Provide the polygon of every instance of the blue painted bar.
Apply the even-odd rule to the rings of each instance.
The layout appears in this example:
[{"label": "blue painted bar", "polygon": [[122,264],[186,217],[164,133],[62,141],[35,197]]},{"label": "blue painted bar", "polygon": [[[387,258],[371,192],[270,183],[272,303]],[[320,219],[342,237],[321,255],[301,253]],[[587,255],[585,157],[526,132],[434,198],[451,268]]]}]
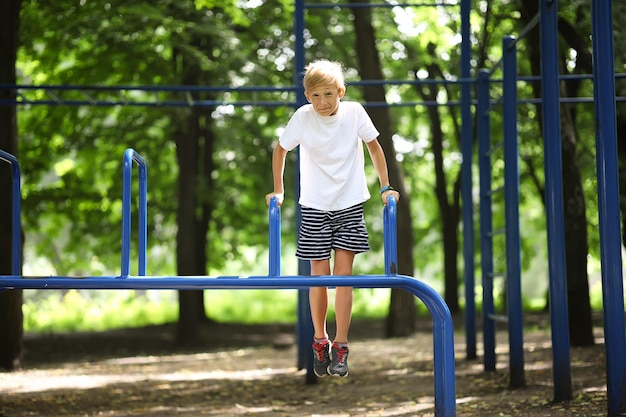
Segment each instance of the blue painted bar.
[{"label": "blue painted bar", "polygon": [[608,413],[609,417],[626,415],[626,346],[621,247],[621,226],[620,221],[618,159],[616,121],[613,26],[612,19],[612,6],[610,1],[592,0],[593,79],[594,83],[595,111],[596,155],[601,257],[601,264],[604,317],[607,381]]},{"label": "blue painted bar", "polygon": [[461,115],[462,119],[461,142],[461,148],[463,159],[461,168],[462,174],[462,200],[463,240],[464,276],[463,280],[465,288],[465,321],[466,343],[466,359],[473,359],[477,357],[476,350],[476,326],[475,289],[475,259],[473,201],[472,183],[473,147],[472,94],[472,84],[468,81],[471,77],[471,58],[472,54],[471,47],[470,22],[471,0],[461,0],[460,6],[461,24],[461,77],[463,81],[461,85]]},{"label": "blue painted bar", "polygon": [[[21,288],[40,289],[65,289],[69,288],[97,290],[112,289],[161,289],[184,290],[225,289],[292,289],[305,290],[315,286],[333,287],[350,286],[357,288],[399,288],[410,292],[422,300],[432,315],[433,325],[435,415],[443,417],[454,417],[456,413],[456,398],[453,324],[451,315],[445,302],[434,289],[412,277],[391,274],[385,275],[329,276],[273,276],[271,272],[277,272],[276,266],[271,266],[280,252],[277,235],[280,218],[277,200],[273,199],[270,204],[270,273],[266,276],[132,276],[127,275],[79,277],[60,276],[48,277],[0,276],[0,290]],[[389,253],[387,259],[391,265],[397,262],[397,244],[395,240],[396,220],[396,203],[394,198],[390,197],[384,211],[386,237]]]},{"label": "blue painted bar", "polygon": [[493,246],[492,231],[493,227],[492,210],[491,145],[490,100],[489,90],[490,86],[490,72],[484,68],[478,71],[477,86],[477,116],[476,120],[477,126],[478,148],[479,186],[480,199],[479,203],[482,291],[483,361],[484,371],[495,371],[496,367],[495,344],[495,322],[490,318],[495,312],[493,293]]},{"label": "blue painted bar", "polygon": [[272,197],[270,201],[269,214],[269,276],[272,277],[279,276],[281,271],[281,233],[280,212],[280,208],[276,197]]},{"label": "blue painted bar", "polygon": [[10,164],[12,173],[12,240],[11,244],[12,246],[11,271],[13,275],[20,275],[21,261],[21,178],[19,162],[15,156],[0,149],[0,159]]},{"label": "blue painted bar", "polygon": [[147,171],[145,162],[142,156],[129,147],[124,153],[123,162],[123,181],[122,216],[122,247],[121,270],[121,276],[128,276],[130,273],[130,248],[131,226],[131,196],[132,174],[133,162],[137,163],[139,174],[139,205],[138,209],[139,215],[138,238],[138,275],[142,276],[146,275],[147,224]]},{"label": "blue painted bar", "polygon": [[396,222],[397,214],[397,207],[395,199],[393,196],[389,196],[383,211],[384,248],[384,269],[386,275],[394,275],[398,273],[397,237],[397,227]]},{"label": "blue painted bar", "polygon": [[400,3],[392,2],[388,3],[381,2],[377,3],[312,3],[306,4],[306,8],[315,9],[337,9],[346,8],[350,9],[363,8],[384,8],[407,7],[432,7],[453,6],[457,6],[457,4],[452,2],[447,3],[443,2],[423,3]]},{"label": "blue painted bar", "polygon": [[434,289],[412,277],[399,275],[390,276],[384,275],[358,275],[356,276],[282,276],[278,277],[258,276],[241,277],[235,276],[220,276],[216,277],[198,276],[175,277],[171,276],[125,277],[83,277],[79,278],[65,277],[40,277],[0,276],[0,288],[13,289],[17,288],[54,289],[74,288],[81,289],[163,289],[184,290],[225,289],[305,289],[315,286],[352,286],[356,288],[399,288],[410,292],[422,300],[432,315],[433,324],[435,416],[441,417],[456,417],[456,399],[453,322],[445,302]]},{"label": "blue painted bar", "polygon": [[567,297],[567,274],[566,269],[563,212],[562,169],[561,144],[558,37],[557,23],[558,19],[557,2],[552,0],[540,0],[540,13],[542,92],[544,103],[542,107],[543,121],[544,159],[548,258],[549,263],[550,299],[550,309],[552,336],[554,392],[554,401],[564,401],[572,399],[571,367],[570,363],[568,310]]},{"label": "blue painted bar", "polygon": [[525,386],[524,365],[523,334],[523,309],[521,289],[521,253],[519,215],[519,169],[518,128],[517,53],[515,37],[507,36],[502,39],[503,59],[503,117],[504,167],[504,192],[505,208],[506,272],[509,348],[509,357],[510,385],[512,389]]}]

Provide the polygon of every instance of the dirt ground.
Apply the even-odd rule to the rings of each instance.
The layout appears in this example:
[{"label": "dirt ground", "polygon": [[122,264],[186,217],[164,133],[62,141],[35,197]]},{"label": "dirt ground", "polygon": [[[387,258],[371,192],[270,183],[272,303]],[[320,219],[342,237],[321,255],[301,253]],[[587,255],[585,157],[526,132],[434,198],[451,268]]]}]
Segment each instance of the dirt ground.
[{"label": "dirt ground", "polygon": [[[347,378],[326,377],[313,384],[305,384],[305,372],[297,369],[294,325],[241,325],[209,324],[203,330],[206,343],[194,351],[177,349],[173,341],[174,327],[169,325],[95,333],[27,336],[24,370],[0,374],[0,417],[55,416],[254,416],[259,417],[434,416],[433,350],[429,319],[425,318],[422,330],[409,338],[383,339],[383,322],[354,322],[351,333],[350,374]],[[497,336],[497,372],[483,372],[480,346],[478,360],[466,360],[465,355],[465,337],[460,326],[455,338],[457,416],[478,417],[509,416],[591,417],[607,415],[605,356],[602,327],[595,328],[596,346],[571,349],[573,400],[561,403],[553,403],[552,354],[547,318],[534,317],[531,330],[524,331],[526,387],[512,390],[509,385],[506,333],[501,328]]]}]

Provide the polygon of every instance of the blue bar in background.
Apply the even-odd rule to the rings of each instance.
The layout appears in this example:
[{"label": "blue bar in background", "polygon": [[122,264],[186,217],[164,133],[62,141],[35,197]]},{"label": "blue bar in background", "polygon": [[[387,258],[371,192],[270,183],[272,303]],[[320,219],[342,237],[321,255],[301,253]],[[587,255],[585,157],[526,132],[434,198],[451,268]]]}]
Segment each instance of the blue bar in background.
[{"label": "blue bar in background", "polygon": [[505,187],[504,192],[505,207],[506,271],[507,299],[508,318],[510,387],[515,388],[525,386],[523,337],[523,310],[521,280],[521,254],[519,212],[519,185],[518,114],[517,65],[517,56],[516,39],[512,36],[505,36],[502,41],[503,57],[503,114],[504,180]]},{"label": "blue bar in background", "polygon": [[622,250],[620,216],[616,121],[613,27],[611,1],[592,0],[593,80],[594,84],[595,112],[596,151],[598,199],[601,254],[601,264],[603,299],[607,379],[608,413],[610,417],[626,415],[626,342],[621,248]]},{"label": "blue bar in background", "polygon": [[544,158],[547,236],[550,287],[549,296],[552,336],[554,392],[554,401],[560,402],[572,399],[571,369],[569,343],[570,345],[567,296],[567,282],[563,214],[562,170],[560,116],[560,96],[557,13],[557,2],[552,0],[540,0],[541,66],[542,77]]}]

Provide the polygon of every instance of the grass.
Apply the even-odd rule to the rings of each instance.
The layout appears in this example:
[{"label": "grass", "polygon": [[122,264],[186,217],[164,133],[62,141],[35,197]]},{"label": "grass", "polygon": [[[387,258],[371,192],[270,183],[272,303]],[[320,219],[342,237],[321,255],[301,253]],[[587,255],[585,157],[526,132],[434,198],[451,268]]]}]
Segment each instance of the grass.
[{"label": "grass", "polygon": [[[52,290],[26,290],[23,308],[25,333],[44,333],[82,331],[99,331],[117,328],[137,327],[174,322],[178,319],[178,300],[176,291],[160,290],[137,291],[131,290],[101,290],[95,291],[81,290],[56,291]],[[206,290],[205,295],[205,306],[208,316],[217,321],[248,324],[261,323],[286,323],[295,322],[297,318],[297,290]],[[389,289],[361,289],[355,291],[354,316],[361,318],[381,318],[387,314],[389,299]],[[328,317],[333,318],[332,307]]]},{"label": "grass", "polygon": [[[25,290],[23,308],[25,333],[47,333],[81,331],[100,331],[118,328],[138,327],[175,322],[178,318],[178,305],[177,292],[169,290],[149,290],[145,291],[125,290],[69,290],[65,291],[45,290]],[[208,316],[219,322],[251,324],[260,323],[294,323],[297,319],[297,290],[206,290],[205,295],[205,306]],[[353,318],[383,318],[387,316],[389,301],[390,289],[359,289],[354,292]],[[590,297],[593,310],[599,311],[602,307],[601,288],[593,286]],[[524,300],[525,309],[529,311],[542,308],[544,300]],[[419,314],[428,315],[427,311],[421,302],[416,300]],[[331,297],[329,320],[334,319]],[[480,304],[477,299],[477,307],[480,311]]]}]

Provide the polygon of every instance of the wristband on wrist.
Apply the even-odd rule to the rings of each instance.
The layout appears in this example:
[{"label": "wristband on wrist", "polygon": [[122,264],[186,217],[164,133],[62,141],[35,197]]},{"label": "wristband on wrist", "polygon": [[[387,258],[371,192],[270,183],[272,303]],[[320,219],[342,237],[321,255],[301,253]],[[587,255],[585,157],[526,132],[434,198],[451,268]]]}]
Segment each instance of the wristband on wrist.
[{"label": "wristband on wrist", "polygon": [[380,193],[381,195],[385,192],[388,191],[392,190],[391,191],[395,190],[392,186],[388,185],[381,188],[380,189]]}]

